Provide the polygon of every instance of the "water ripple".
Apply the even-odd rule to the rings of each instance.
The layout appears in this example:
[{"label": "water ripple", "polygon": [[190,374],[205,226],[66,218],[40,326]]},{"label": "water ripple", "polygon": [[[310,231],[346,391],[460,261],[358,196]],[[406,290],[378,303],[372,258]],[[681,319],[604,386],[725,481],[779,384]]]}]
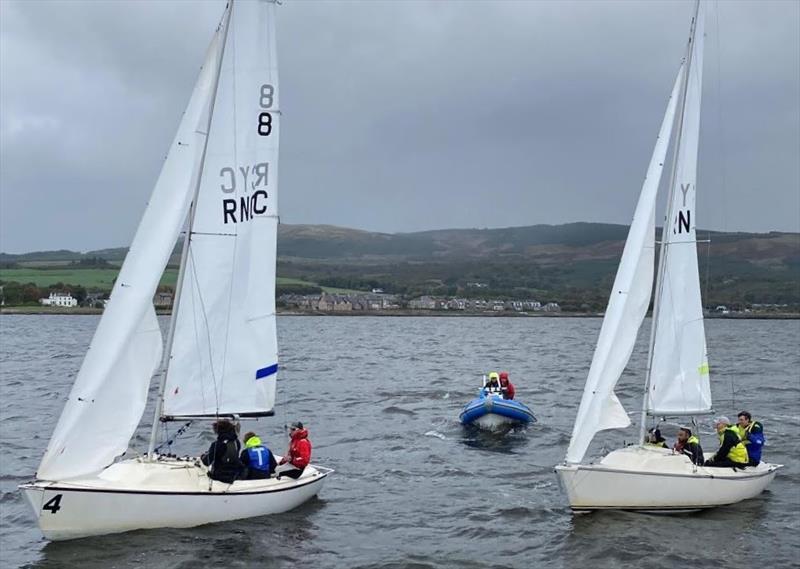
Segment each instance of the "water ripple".
[{"label": "water ripple", "polygon": [[[800,541],[800,472],[796,441],[800,440],[799,329],[796,322],[712,320],[706,323],[717,411],[730,415],[745,407],[766,424],[769,459],[786,465],[767,493],[741,504],[688,516],[652,516],[612,511],[574,517],[567,508],[551,468],[564,457],[599,327],[600,319],[408,318],[278,318],[282,367],[275,417],[244,424],[281,453],[287,444],[284,425],[298,418],[310,427],[315,462],[337,469],[318,498],[287,514],[186,529],[168,529],[58,543],[43,542],[18,486],[33,476],[98,321],[97,316],[0,316],[0,429],[4,452],[0,465],[0,547],[4,564],[39,569],[70,567],[94,568],[297,567],[384,569],[429,568],[628,567],[717,569],[726,559],[758,560],[776,569],[793,566]],[[461,406],[474,396],[481,374],[493,369],[509,370],[520,400],[534,408],[539,424],[494,435],[462,428],[457,419]],[[622,403],[632,414],[640,407],[645,347],[641,341],[617,389]],[[634,429],[602,432],[589,450],[591,458],[636,437]],[[211,434],[196,425],[174,446],[177,454],[194,453],[210,444]],[[149,407],[131,445],[140,452],[147,444]],[[714,446],[709,425],[700,426],[704,446]]]}]

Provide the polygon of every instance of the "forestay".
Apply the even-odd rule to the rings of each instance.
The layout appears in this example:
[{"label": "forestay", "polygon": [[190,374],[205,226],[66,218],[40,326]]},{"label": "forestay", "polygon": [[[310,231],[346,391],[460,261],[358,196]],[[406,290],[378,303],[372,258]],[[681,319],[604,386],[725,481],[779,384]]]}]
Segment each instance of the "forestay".
[{"label": "forestay", "polygon": [[678,74],[659,133],[639,198],[613,286],[575,423],[566,458],[567,462],[580,463],[595,433],[601,430],[630,426],[630,419],[613,390],[630,358],[639,329],[648,309],[653,287],[654,259],[655,211],[656,198],[671,135],[683,72],[683,66]]},{"label": "forestay", "polygon": [[275,274],[278,209],[277,195],[280,107],[275,43],[273,2],[262,1],[233,4],[210,127],[208,142],[189,243],[184,275],[175,316],[177,320],[165,387],[163,413],[164,417],[232,414],[257,416],[273,412],[277,366],[277,344],[275,324]]},{"label": "forestay", "polygon": [[664,265],[660,292],[655,302],[657,306],[651,371],[648,394],[648,413],[652,415],[686,415],[706,413],[711,410],[711,396],[697,258],[695,206],[703,65],[704,23],[703,10],[699,7],[691,48],[689,71],[685,93],[682,122],[679,132],[674,180],[663,236]]},{"label": "forestay", "polygon": [[206,112],[216,73],[220,42],[218,32],[210,47],[204,64],[144,214],[114,286],[110,300],[101,318],[87,353],[38,470],[37,478],[47,480],[63,480],[100,471],[125,452],[144,411],[150,381],[162,355],[162,339],[153,307],[153,296],[187,215],[196,180],[192,175],[198,171],[205,136],[197,130]]}]

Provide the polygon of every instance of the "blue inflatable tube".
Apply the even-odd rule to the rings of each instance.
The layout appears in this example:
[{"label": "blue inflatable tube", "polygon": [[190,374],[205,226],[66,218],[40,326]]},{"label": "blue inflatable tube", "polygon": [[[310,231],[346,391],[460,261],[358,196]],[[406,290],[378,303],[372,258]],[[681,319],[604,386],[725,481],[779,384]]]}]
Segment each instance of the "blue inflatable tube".
[{"label": "blue inflatable tube", "polygon": [[530,408],[520,402],[513,400],[507,400],[498,395],[492,394],[487,395],[483,391],[478,397],[466,404],[461,412],[459,417],[462,424],[467,425],[472,423],[482,417],[492,414],[505,418],[510,423],[518,423],[527,424],[536,420],[534,415]]}]

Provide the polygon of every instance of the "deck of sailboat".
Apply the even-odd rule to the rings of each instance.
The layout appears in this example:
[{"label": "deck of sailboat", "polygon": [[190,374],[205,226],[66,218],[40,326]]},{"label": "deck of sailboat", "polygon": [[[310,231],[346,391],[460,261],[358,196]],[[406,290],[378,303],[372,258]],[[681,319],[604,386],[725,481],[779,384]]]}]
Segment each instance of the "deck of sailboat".
[{"label": "deck of sailboat", "polygon": [[317,482],[323,479],[332,471],[326,468],[309,465],[298,480],[287,477],[253,480],[238,480],[231,484],[208,479],[206,468],[198,464],[196,459],[159,458],[159,460],[151,461],[143,458],[123,461],[116,463],[95,476],[78,478],[60,482],[36,481],[22,486],[23,490],[38,488],[50,491],[95,492],[141,494],[221,495],[242,494],[256,494],[286,491]]}]

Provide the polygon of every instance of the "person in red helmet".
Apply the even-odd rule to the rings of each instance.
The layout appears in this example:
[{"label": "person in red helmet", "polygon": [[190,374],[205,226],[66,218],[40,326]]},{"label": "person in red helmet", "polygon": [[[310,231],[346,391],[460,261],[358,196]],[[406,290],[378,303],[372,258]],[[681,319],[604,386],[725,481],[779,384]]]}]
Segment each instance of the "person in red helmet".
[{"label": "person in red helmet", "polygon": [[301,476],[305,468],[310,462],[312,446],[308,438],[308,431],[299,421],[292,424],[290,430],[290,445],[286,455],[279,462],[280,466],[276,469],[277,479],[286,476],[296,479]]},{"label": "person in red helmet", "polygon": [[502,371],[504,372],[500,372],[499,377],[500,385],[505,399],[512,400],[514,399],[515,391],[514,385],[510,381],[508,372]]}]

